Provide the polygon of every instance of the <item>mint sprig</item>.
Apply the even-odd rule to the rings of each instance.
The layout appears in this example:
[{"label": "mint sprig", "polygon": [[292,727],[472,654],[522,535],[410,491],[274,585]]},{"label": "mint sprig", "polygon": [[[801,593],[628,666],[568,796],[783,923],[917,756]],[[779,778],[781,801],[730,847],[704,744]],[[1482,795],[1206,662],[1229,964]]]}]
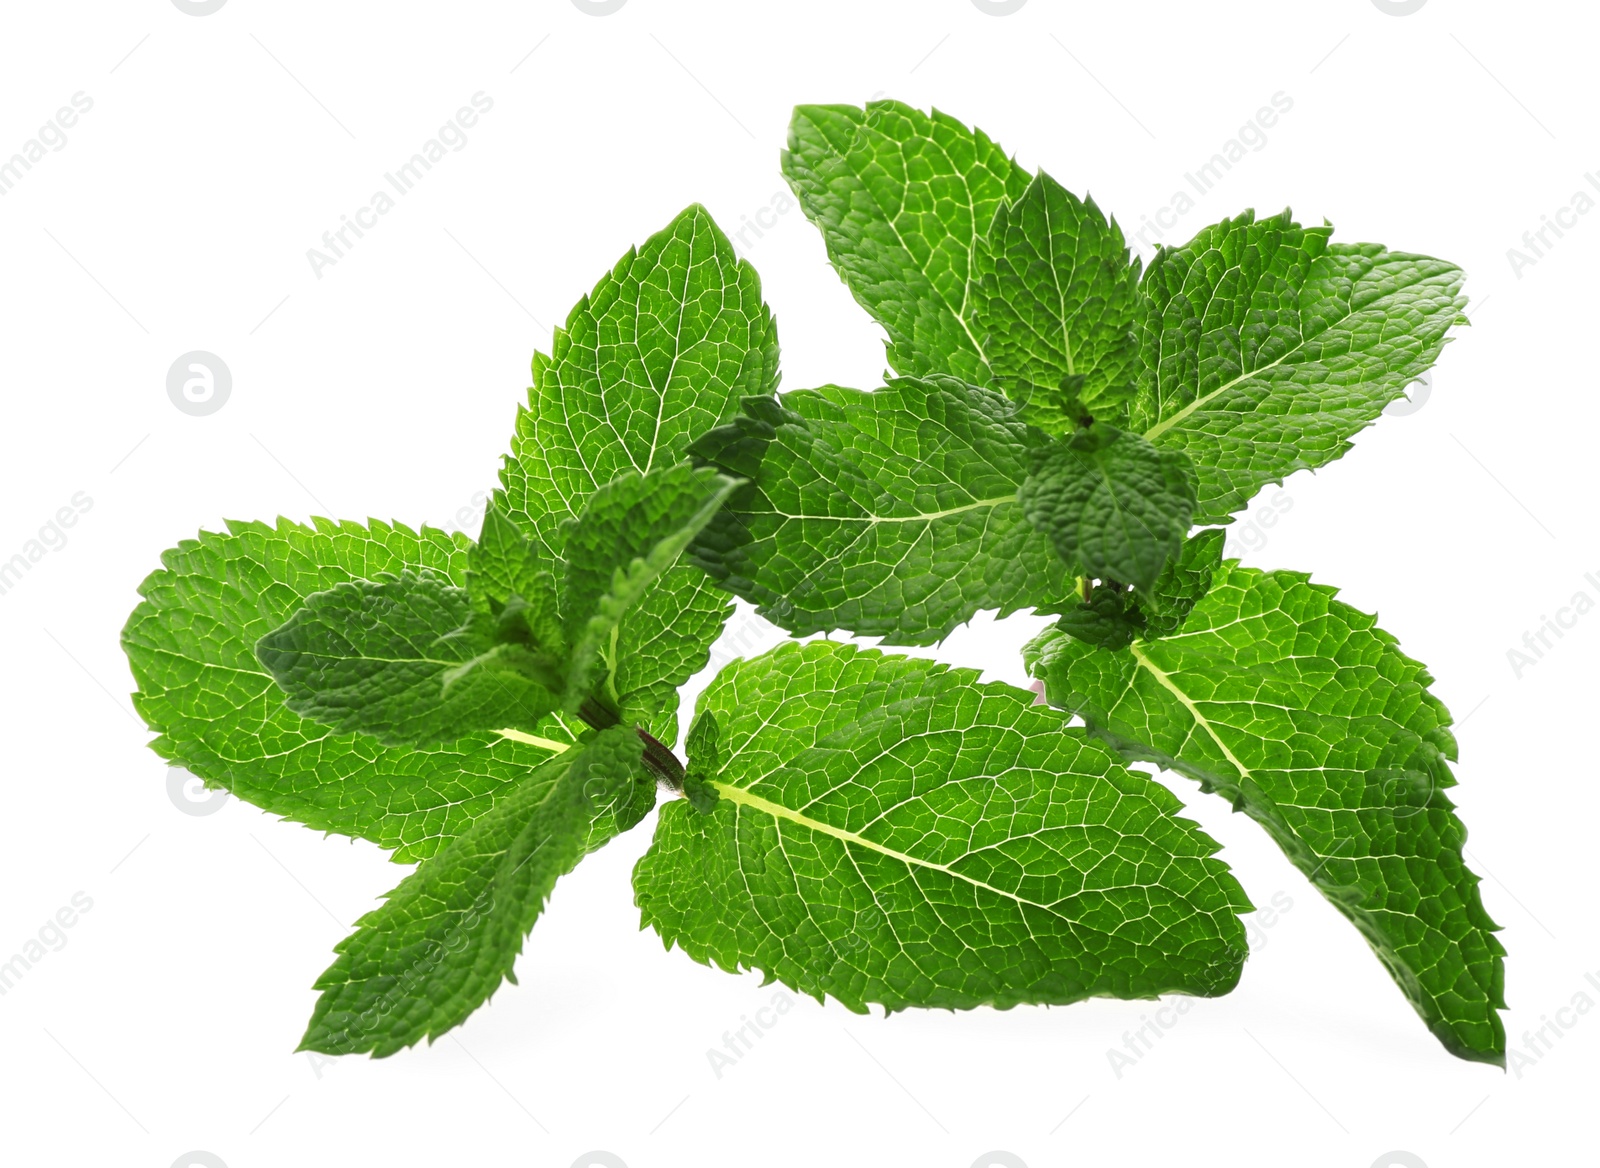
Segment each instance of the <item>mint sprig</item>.
[{"label": "mint sprig", "polygon": [[[1024,516],[1049,539],[1072,578],[1065,588],[1008,564],[986,578],[1007,583],[1003,604],[969,586],[931,622],[918,605],[894,606],[901,573],[885,570],[875,531],[830,545],[819,526],[783,522],[796,483],[848,482],[851,499],[901,492],[905,472],[882,458],[856,457],[824,420],[798,416],[738,472],[752,481],[692,548],[701,564],[791,632],[812,632],[825,622],[900,644],[926,644],[986,606],[1061,614],[1057,626],[1029,651],[1051,702],[1082,715],[1128,758],[1155,760],[1224,793],[1257,818],[1356,923],[1442,1043],[1461,1056],[1503,1063],[1502,952],[1459,848],[1465,832],[1440,795],[1421,812],[1409,799],[1450,783],[1442,707],[1426,691],[1426,674],[1396,651],[1369,666],[1384,677],[1405,674],[1417,707],[1437,710],[1435,726],[1408,716],[1338,721],[1362,683],[1337,671],[1338,648],[1372,623],[1340,606],[1339,622],[1307,603],[1258,610],[1250,591],[1231,621],[1210,622],[1218,581],[1243,581],[1248,570],[1222,563],[1220,529],[1184,537],[1190,525],[1225,525],[1264,486],[1332,461],[1436,360],[1453,325],[1464,324],[1461,269],[1431,257],[1330,240],[1331,229],[1246,213],[1202,230],[1190,244],[1161,250],[1145,270],[1124,251],[1116,223],[1042,174],[1029,179],[980,131],[888,101],[865,106],[797,109],[784,169],[849,288],[888,333],[888,362],[897,373],[958,378],[945,392],[976,405],[997,388],[1012,399],[1011,411],[984,409],[996,447],[990,457]],[[935,544],[953,582],[993,566],[994,531],[949,528]],[[872,436],[920,426],[923,411],[882,390],[858,396],[854,430]],[[1337,869],[1325,830],[1358,806],[1388,826],[1347,829],[1355,870]],[[1302,759],[1367,756],[1369,770],[1339,781],[1296,769]],[[1159,682],[1146,666],[1202,641],[1214,629],[1215,651]],[[1209,728],[1193,712],[1226,699]],[[1251,704],[1283,677],[1281,700]],[[980,191],[990,222],[972,227]],[[802,607],[814,595],[855,602]],[[694,452],[724,466],[714,448]]]},{"label": "mint sprig", "polygon": [[[1225,994],[1241,976],[1247,895],[1172,793],[1127,763],[1149,760],[1195,779],[1256,819],[1372,945],[1444,1047],[1466,1059],[1504,1061],[1502,950],[1461,854],[1465,831],[1446,796],[1456,745],[1427,673],[1367,617],[1298,573],[1264,573],[1222,559],[1223,526],[1264,485],[1329,462],[1435,359],[1464,305],[1458,268],[1245,212],[1140,265],[1111,217],[953,118],[886,102],[797,109],[782,167],[847,286],[886,331],[891,376],[882,387],[778,390],[777,334],[757,278],[703,208],[693,205],[611,268],[533,360],[533,381],[478,540],[382,523],[239,523],[179,544],[148,579],[123,637],[156,751],[209,783],[312,828],[369,839],[418,867],[336,949],[302,1047],[386,1056],[459,1025],[507,979],[556,882],[587,854],[657,813],[654,840],[633,876],[643,921],[698,962],[764,975],[852,1009],[1072,1003],[1085,997]],[[1050,703],[960,669],[822,639],[731,663],[704,689],[678,756],[679,688],[706,663],[733,593],[797,636],[841,630],[904,645],[934,645],[979,611],[1052,613],[1059,620],[1025,651]]]}]

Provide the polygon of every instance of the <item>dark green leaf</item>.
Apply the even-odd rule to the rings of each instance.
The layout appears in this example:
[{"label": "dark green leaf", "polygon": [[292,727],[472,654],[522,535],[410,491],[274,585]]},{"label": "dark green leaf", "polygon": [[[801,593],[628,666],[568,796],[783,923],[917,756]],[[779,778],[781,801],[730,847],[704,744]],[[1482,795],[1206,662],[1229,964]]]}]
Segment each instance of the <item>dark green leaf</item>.
[{"label": "dark green leaf", "polygon": [[1177,632],[1183,625],[1189,613],[1210,588],[1215,572],[1220,565],[1225,541],[1225,532],[1221,529],[1207,529],[1186,539],[1178,556],[1170,562],[1147,596],[1137,597],[1137,604],[1145,618],[1144,640],[1152,640]]},{"label": "dark green leaf", "polygon": [[535,646],[497,645],[493,620],[474,612],[466,592],[435,572],[404,569],[400,574],[380,573],[376,579],[347,582],[310,596],[283,625],[260,638],[255,655],[284,692],[289,710],[341,732],[364,732],[390,745],[430,745],[453,741],[469,734],[506,727],[532,732],[561,702],[561,659]]},{"label": "dark green leaf", "polygon": [[1029,522],[1053,541],[1059,554],[1073,570],[1089,578],[1132,583],[1142,591],[1149,591],[1178,551],[1191,520],[1196,480],[1188,459],[1181,452],[1158,450],[1140,437],[1098,422],[1035,453],[1030,476],[1018,489],[1017,500]]},{"label": "dark green leaf", "polygon": [[[505,512],[539,546],[558,577],[566,554],[561,524],[581,511],[590,494],[624,472],[644,473],[682,461],[691,438],[735,415],[742,396],[772,392],[779,376],[777,333],[754,270],[735,256],[731,244],[704,208],[696,204],[620,261],[569,314],[565,327],[556,330],[550,357],[536,353],[527,407],[519,410],[511,454],[501,469]],[[620,697],[636,709],[650,708],[650,731],[665,743],[676,740],[678,687],[702,667],[733,605],[695,565],[682,560],[661,574],[621,621],[613,683]]]},{"label": "dark green leaf", "polygon": [[1158,446],[1190,454],[1200,475],[1195,523],[1227,522],[1257,491],[1297,470],[1320,467],[1346,453],[1352,439],[1436,361],[1451,325],[1463,322],[1462,271],[1450,263],[1369,244],[1328,245],[1331,228],[1302,228],[1285,213],[1257,221],[1252,211],[1204,229],[1185,247],[1163,250],[1151,264],[1142,285],[1147,301],[1141,346],[1145,370],[1129,424]]},{"label": "dark green leaf", "polygon": [[640,647],[621,641],[620,632],[628,610],[646,597],[655,581],[675,566],[688,543],[706,525],[739,482],[710,467],[697,468],[686,462],[645,473],[625,472],[592,494],[579,516],[565,527],[566,577],[561,604],[569,641],[574,647],[568,688],[585,695],[600,673],[599,684],[614,709],[645,722],[658,711],[652,704],[634,710],[631,692],[619,689],[616,678],[630,651]]}]

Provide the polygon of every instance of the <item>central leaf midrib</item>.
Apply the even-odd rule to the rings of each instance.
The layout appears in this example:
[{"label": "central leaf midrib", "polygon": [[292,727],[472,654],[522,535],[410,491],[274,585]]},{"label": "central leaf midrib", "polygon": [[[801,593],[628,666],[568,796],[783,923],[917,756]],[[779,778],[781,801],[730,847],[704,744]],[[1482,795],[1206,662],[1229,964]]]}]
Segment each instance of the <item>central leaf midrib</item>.
[{"label": "central leaf midrib", "polygon": [[1014,492],[1006,496],[986,499],[936,512],[924,512],[907,516],[879,516],[875,515],[853,516],[823,515],[792,513],[774,509],[774,513],[785,519],[848,523],[905,523],[928,522],[979,509],[1000,506],[1018,501]]},{"label": "central leaf midrib", "polygon": [[1165,432],[1222,394],[1242,383],[1257,377],[1283,364],[1305,345],[1306,338],[1302,337],[1301,341],[1278,358],[1264,365],[1241,373],[1217,388],[1196,398],[1178,411],[1150,427],[1143,435],[1148,441],[1153,441]]},{"label": "central leaf midrib", "polygon": [[1130,646],[1130,651],[1137,663],[1180,702],[1199,727],[1203,729],[1238,773],[1241,780],[1253,778],[1251,770],[1242,763],[1222,739],[1211,723],[1185,691],[1179,687],[1170,675],[1158,667],[1141,649],[1141,642],[1135,641]]},{"label": "central leaf midrib", "polygon": [[503,728],[493,731],[503,738],[549,751],[553,754],[560,754],[572,748],[576,743],[565,743],[531,734],[512,728]]},{"label": "central leaf midrib", "polygon": [[[1353,282],[1347,311],[1336,320],[1328,322],[1309,337],[1302,332],[1298,342],[1278,358],[1260,367],[1242,372],[1214,390],[1199,396],[1167,418],[1161,419],[1144,432],[1144,438],[1152,441],[1220,395],[1240,384],[1255,378],[1287,362],[1304,348],[1310,340],[1320,338],[1343,326],[1360,312],[1371,310],[1376,303],[1355,307],[1354,286]],[[1389,290],[1381,299],[1389,299],[1421,282],[1426,276]],[[1312,266],[1326,256],[1326,252],[1314,259]],[[1309,283],[1309,271],[1305,283]]]},{"label": "central leaf midrib", "polygon": [[1063,916],[1056,906],[1036,902],[959,872],[949,866],[901,852],[848,830],[808,816],[800,812],[757,795],[747,789],[719,780],[713,780],[712,784],[720,795],[739,805],[758,811],[780,820],[787,820],[815,832],[832,837],[847,845],[853,844],[912,866],[941,872],[953,878],[1020,904]]}]

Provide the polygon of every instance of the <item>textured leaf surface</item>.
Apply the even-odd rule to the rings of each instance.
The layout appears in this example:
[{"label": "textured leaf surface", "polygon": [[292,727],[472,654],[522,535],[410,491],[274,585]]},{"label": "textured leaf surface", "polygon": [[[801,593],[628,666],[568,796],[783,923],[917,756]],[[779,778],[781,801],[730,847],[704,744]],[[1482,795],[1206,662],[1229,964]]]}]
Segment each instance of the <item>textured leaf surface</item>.
[{"label": "textured leaf surface", "polygon": [[392,524],[317,521],[310,528],[281,519],[276,525],[230,522],[228,533],[204,533],[163,554],[163,567],[146,578],[122,639],[138,688],[133,704],[158,737],[151,744],[158,754],[202,779],[270,812],[318,829],[364,838],[392,850],[402,863],[425,858],[485,812],[503,787],[521,780],[572,737],[557,718],[548,720],[533,738],[550,740],[549,748],[485,732],[438,748],[387,747],[367,735],[337,733],[287,710],[280,689],[255,657],[255,642],[285,621],[310,595],[349,581],[410,569],[430,569],[462,583],[468,541],[427,527],[419,533]]},{"label": "textured leaf surface", "polygon": [[1002,203],[976,248],[973,309],[975,328],[1000,388],[1017,401],[1027,403],[1022,415],[1033,424],[1057,433],[1076,425],[1080,407],[1101,420],[1118,421],[1134,391],[1138,368],[1139,262],[1131,256],[1120,229],[1091,200],[1080,199],[1041,171],[1013,204]]},{"label": "textured leaf surface", "polygon": [[697,960],[729,970],[756,969],[803,993],[832,996],[850,1008],[1064,1003],[1090,996],[1148,997],[1166,992],[1217,995],[1234,986],[1245,951],[1239,913],[1249,906],[1209,838],[1176,814],[1181,805],[1165,788],[1124,768],[1110,753],[1023,691],[977,682],[975,673],[825,642],[789,646],[725,669],[700,700],[719,728],[715,804],[708,815],[677,799],[662,806],[655,842],[635,870],[635,891],[645,922]]},{"label": "textured leaf surface", "polygon": [[[578,514],[589,495],[624,471],[644,472],[681,461],[692,438],[736,414],[741,396],[773,392],[778,379],[778,336],[754,270],[741,260],[704,208],[695,205],[622,259],[569,314],[565,328],[556,330],[551,355],[535,354],[528,405],[519,411],[511,453],[503,466],[501,502],[520,528],[542,545],[552,565],[566,559],[561,522]],[[621,623],[616,687],[637,706],[652,705],[651,733],[668,744],[677,737],[676,688],[702,668],[732,606],[728,597],[691,564],[681,561],[663,574]]]},{"label": "textured leaf surface", "polygon": [[1064,613],[1054,628],[1060,632],[1103,649],[1126,649],[1135,639],[1154,640],[1178,631],[1195,605],[1209,590],[1224,548],[1224,531],[1218,527],[1199,532],[1185,541],[1179,556],[1171,561],[1148,593],[1140,595],[1119,584],[1099,583],[1092,588],[1086,600]]},{"label": "textured leaf surface", "polygon": [[1220,527],[1198,532],[1185,540],[1178,556],[1170,562],[1148,595],[1136,599],[1145,620],[1142,639],[1153,640],[1179,631],[1194,607],[1208,592],[1221,562],[1225,543],[1225,533]]},{"label": "textured leaf surface", "polygon": [[1371,422],[1438,358],[1451,324],[1464,323],[1461,269],[1443,261],[1368,244],[1328,245],[1331,228],[1302,228],[1285,213],[1258,222],[1251,211],[1204,229],[1188,245],[1159,253],[1141,284],[1149,299],[1140,343],[1145,370],[1129,424],[1158,445],[1190,454],[1200,475],[1197,523],[1224,522],[1260,489],[1299,469],[1320,467],[1346,453],[1352,437]]},{"label": "textured leaf surface", "polygon": [[336,946],[338,959],[315,983],[321,992],[301,1048],[333,1054],[365,1052],[382,1057],[458,1026],[506,980],[515,981],[513,964],[556,882],[587,854],[638,822],[654,804],[655,784],[640,764],[640,742],[632,728],[618,726],[551,760],[505,791],[492,809],[388,894],[384,905],[361,919],[357,931]]},{"label": "textured leaf surface", "polygon": [[684,462],[645,473],[626,471],[595,492],[566,532],[567,569],[563,605],[569,642],[573,644],[572,685],[582,691],[603,659],[606,695],[626,715],[639,714],[647,718],[653,709],[632,710],[617,691],[616,678],[629,644],[619,642],[618,630],[629,610],[646,596],[657,579],[677,563],[685,548],[713,516],[738,483],[713,469]]},{"label": "textured leaf surface", "polygon": [[1015,418],[1014,405],[997,393],[936,377],[897,380],[872,393],[830,386],[747,402],[747,416],[695,443],[694,454],[749,480],[691,548],[696,561],[775,623],[798,635],[840,628],[902,644],[934,644],[980,609],[1060,611],[1053,602],[1071,602],[1072,577],[1050,543],[1027,522],[1015,498],[1031,453],[1047,441]]},{"label": "textured leaf surface", "polygon": [[1183,452],[1158,449],[1138,436],[1098,422],[1050,445],[1033,456],[1032,472],[1018,490],[1018,502],[1029,523],[1049,537],[1066,563],[1082,576],[1130,583],[1148,592],[1178,551],[1190,524],[1195,495],[1195,475]]},{"label": "textured leaf surface", "polygon": [[519,596],[525,600],[548,597],[552,604],[556,600],[552,564],[542,558],[539,546],[526,538],[518,527],[492,503],[486,511],[478,540],[468,549],[467,586],[476,610],[497,615],[510,597]]},{"label": "textured leaf surface", "polygon": [[1366,615],[1334,599],[1334,591],[1291,572],[1262,573],[1227,561],[1179,634],[1119,652],[1095,649],[1050,629],[1027,649],[1031,672],[1043,680],[1051,703],[1082,715],[1130,758],[1148,759],[1194,778],[1261,823],[1290,858],[1365,936],[1439,1040],[1459,1057],[1504,1063],[1502,948],[1461,854],[1466,832],[1446,795],[1456,751],[1447,710],[1427,689],[1432,678]]},{"label": "textured leaf surface", "polygon": [[284,624],[260,639],[256,656],[284,691],[289,710],[341,732],[363,732],[393,745],[446,743],[472,733],[509,727],[531,732],[560,705],[560,693],[511,669],[471,668],[479,659],[496,651],[492,623],[474,611],[466,592],[435,571],[404,569],[400,574],[380,573],[376,579],[347,582],[311,596]]},{"label": "textured leaf surface", "polygon": [[977,329],[969,286],[975,240],[988,230],[1001,200],[1021,198],[1031,177],[983,134],[935,110],[930,116],[896,101],[881,101],[865,106],[799,106],[794,113],[781,167],[809,219],[823,231],[829,258],[858,301],[888,332],[888,361],[902,375],[946,373],[985,387],[994,381]]},{"label": "textured leaf surface", "polygon": [[1100,584],[1093,586],[1086,599],[1063,614],[1054,627],[1061,632],[1100,648],[1117,649],[1125,648],[1144,631],[1145,618],[1136,601],[1134,594],[1126,587],[1114,584]]}]

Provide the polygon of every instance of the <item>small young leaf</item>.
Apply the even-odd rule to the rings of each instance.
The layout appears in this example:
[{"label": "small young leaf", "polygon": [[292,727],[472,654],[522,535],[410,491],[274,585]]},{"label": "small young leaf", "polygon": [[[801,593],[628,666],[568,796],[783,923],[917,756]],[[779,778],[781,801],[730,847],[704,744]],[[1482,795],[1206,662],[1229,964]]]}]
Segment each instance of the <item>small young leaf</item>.
[{"label": "small young leaf", "polygon": [[[688,543],[708,522],[739,483],[712,468],[683,463],[642,474],[627,471],[591,495],[581,514],[564,528],[567,561],[562,606],[568,641],[574,646],[568,682],[569,692],[581,695],[589,690],[603,664],[604,678],[600,684],[608,701],[620,712],[630,713],[615,680],[625,646],[619,646],[617,632],[628,610],[645,595],[654,581],[676,564]],[[640,710],[644,718],[656,711]]]},{"label": "small young leaf", "polygon": [[381,573],[377,579],[347,582],[311,596],[285,623],[260,639],[255,655],[284,691],[289,710],[342,732],[362,732],[390,745],[429,745],[456,740],[468,734],[505,727],[530,731],[559,706],[562,658],[537,645],[497,645],[493,621],[473,612],[466,592],[435,572],[405,570],[399,574]]},{"label": "small young leaf", "polygon": [[1055,629],[1101,649],[1125,649],[1136,639],[1153,640],[1179,631],[1192,608],[1208,591],[1223,548],[1223,532],[1217,528],[1198,533],[1184,542],[1181,553],[1171,561],[1148,593],[1140,595],[1115,582],[1094,585],[1087,600],[1063,614]]},{"label": "small young leaf", "polygon": [[551,571],[555,562],[544,559],[537,545],[525,537],[517,526],[491,501],[486,511],[478,540],[469,550],[467,564],[467,587],[476,610],[497,615],[511,597],[520,596],[526,599],[543,593],[548,586],[553,590]]},{"label": "small young leaf", "polygon": [[1331,228],[1302,228],[1285,213],[1258,221],[1251,211],[1202,230],[1188,245],[1159,253],[1141,283],[1147,301],[1141,347],[1146,367],[1128,425],[1164,449],[1188,452],[1199,472],[1197,524],[1225,522],[1260,489],[1299,469],[1317,468],[1345,454],[1352,439],[1436,361],[1451,325],[1463,322],[1462,271],[1452,264],[1371,244],[1328,245]]},{"label": "small young leaf", "polygon": [[257,640],[287,620],[310,595],[365,577],[429,568],[461,584],[467,567],[467,539],[430,528],[415,531],[388,523],[359,524],[318,519],[314,524],[231,522],[226,533],[205,532],[162,554],[162,566],[140,584],[141,602],[130,616],[121,639],[138,686],[134,706],[158,736],[150,743],[157,754],[205,781],[269,812],[323,831],[360,837],[392,851],[396,862],[412,863],[431,855],[489,808],[498,794],[573,741],[573,732],[555,714],[543,720],[533,733],[512,738],[490,731],[435,747],[385,746],[366,734],[337,734],[288,710],[279,687],[254,655]]},{"label": "small young leaf", "polygon": [[1119,228],[1102,213],[1092,199],[1082,200],[1041,171],[1013,204],[1002,203],[974,253],[974,325],[999,386],[1013,399],[1024,403],[1023,418],[1053,434],[1073,429],[1085,411],[1102,421],[1118,421],[1134,391],[1138,368],[1139,262],[1131,256]]},{"label": "small young leaf", "polygon": [[936,110],[930,115],[891,100],[865,106],[800,106],[795,109],[781,166],[807,217],[822,230],[829,258],[860,304],[887,330],[889,365],[900,375],[949,374],[983,387],[995,382],[984,353],[969,290],[974,241],[987,231],[1002,200],[1021,198],[1031,177],[985,135]]},{"label": "small young leaf", "polygon": [[1134,595],[1120,584],[1095,584],[1086,600],[1062,615],[1055,627],[1080,641],[1105,649],[1124,649],[1145,630],[1146,618]]},{"label": "small young leaf", "polygon": [[367,1052],[383,1058],[426,1038],[431,1041],[466,1020],[506,979],[514,983],[514,962],[559,877],[571,871],[584,856],[636,824],[654,805],[655,784],[640,764],[640,742],[632,728],[617,726],[554,758],[503,794],[492,810],[389,893],[383,906],[359,920],[357,930],[337,945],[338,960],[315,982],[320,994],[300,1049],[336,1054]]},{"label": "small young leaf", "polygon": [[1178,550],[1190,524],[1195,495],[1194,471],[1182,452],[1159,450],[1135,435],[1098,422],[1035,453],[1031,473],[1017,492],[1018,503],[1030,523],[1053,541],[1061,557],[1082,576],[1130,583],[1148,593]]},{"label": "small young leaf", "polygon": [[1221,564],[1226,532],[1216,528],[1198,532],[1184,541],[1181,551],[1169,564],[1148,594],[1137,598],[1137,603],[1145,619],[1145,627],[1141,635],[1144,640],[1152,640],[1175,633],[1182,627],[1189,613],[1210,588],[1216,571]]},{"label": "small young leaf", "polygon": [[710,710],[704,710],[699,713],[686,736],[685,747],[688,759],[683,785],[684,796],[696,810],[704,814],[710,814],[717,804],[718,797],[715,781],[720,775],[722,761],[719,725]]},{"label": "small young leaf", "polygon": [[1072,577],[1047,540],[1028,523],[1017,502],[1017,488],[1026,476],[1030,452],[1044,447],[1047,437],[1015,419],[1015,405],[998,394],[943,377],[896,379],[873,393],[831,386],[746,401],[746,416],[703,437],[691,450],[695,455],[751,480],[690,548],[696,562],[775,623],[798,635],[841,628],[904,645],[934,644],[981,609],[1058,611],[1072,599]]},{"label": "small young leaf", "polygon": [[1466,834],[1444,790],[1455,784],[1448,764],[1457,754],[1446,709],[1426,688],[1432,680],[1370,616],[1334,600],[1334,590],[1293,572],[1262,572],[1227,561],[1178,634],[1111,653],[1047,630],[1024,651],[1031,674],[1043,680],[1051,703],[1079,715],[1128,759],[1150,761],[1193,778],[1259,822],[1324,895],[1357,926],[1441,1043],[1460,1057],[1504,1064],[1502,947],[1461,854]]},{"label": "small young leaf", "polygon": [[1089,996],[1150,997],[1165,992],[1218,995],[1235,985],[1246,950],[1240,914],[1249,903],[1204,833],[1177,815],[1181,805],[1164,787],[1132,771],[1025,691],[977,682],[977,673],[818,640],[729,665],[703,694],[699,709],[717,718],[723,766],[713,783],[719,798],[708,815],[674,799],[661,808],[655,841],[634,872],[634,887],[645,922],[696,960],[730,970],[755,969],[803,993],[832,996],[858,1013],[873,1001],[889,1009],[1072,1002]]}]

